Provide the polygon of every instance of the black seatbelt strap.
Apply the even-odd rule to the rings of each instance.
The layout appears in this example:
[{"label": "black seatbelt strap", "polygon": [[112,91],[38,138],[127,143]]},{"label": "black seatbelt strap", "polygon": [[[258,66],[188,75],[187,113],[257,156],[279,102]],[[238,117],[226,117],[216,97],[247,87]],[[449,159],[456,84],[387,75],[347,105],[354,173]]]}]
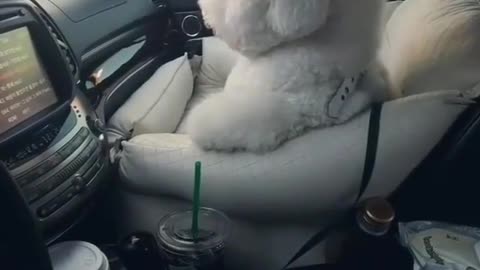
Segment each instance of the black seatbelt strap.
[{"label": "black seatbelt strap", "polygon": [[[368,134],[366,152],[364,167],[360,188],[355,201],[355,204],[357,204],[365,192],[369,184],[373,171],[376,160],[380,127],[381,114],[382,110],[382,104],[374,104],[371,110],[370,117]],[[307,241],[288,262],[282,269],[285,270],[292,264],[323,241],[333,229],[344,224],[349,218],[349,214],[336,222],[334,222],[318,232]]]},{"label": "black seatbelt strap", "polygon": [[370,182],[376,160],[378,145],[379,138],[381,117],[382,109],[382,103],[378,104],[374,104],[371,110],[368,133],[366,153],[361,185],[356,201],[357,202],[359,201],[365,192]]}]

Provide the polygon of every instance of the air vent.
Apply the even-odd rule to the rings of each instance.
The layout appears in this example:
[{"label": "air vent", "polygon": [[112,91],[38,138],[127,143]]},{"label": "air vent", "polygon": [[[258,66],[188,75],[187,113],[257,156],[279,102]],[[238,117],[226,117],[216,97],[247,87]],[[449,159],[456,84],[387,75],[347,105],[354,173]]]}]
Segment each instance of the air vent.
[{"label": "air vent", "polygon": [[70,49],[63,37],[59,32],[57,29],[50,20],[50,19],[46,17],[42,12],[41,16],[43,20],[47,26],[52,36],[55,40],[61,50],[70,69],[72,74],[74,78],[77,73],[77,66],[75,62],[73,53]]},{"label": "air vent", "polygon": [[13,19],[13,18],[17,18],[17,17],[21,16],[22,12],[21,14],[22,10],[21,9],[17,9],[12,11],[10,10],[4,13],[0,14],[0,22],[2,22]]}]

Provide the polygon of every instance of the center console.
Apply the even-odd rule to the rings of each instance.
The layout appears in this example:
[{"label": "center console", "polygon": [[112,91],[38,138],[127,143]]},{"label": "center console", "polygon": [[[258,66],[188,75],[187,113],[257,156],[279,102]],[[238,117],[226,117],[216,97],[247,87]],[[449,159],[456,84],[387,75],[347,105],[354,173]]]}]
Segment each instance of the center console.
[{"label": "center console", "polygon": [[0,159],[10,171],[43,230],[50,232],[58,232],[57,227],[70,223],[65,220],[78,215],[76,211],[83,209],[98,189],[108,170],[108,164],[102,142],[102,135],[90,129],[89,124],[95,116],[86,99],[75,88],[72,61],[65,52],[68,45],[59,41],[59,37],[48,17],[28,1],[1,1],[0,6]]}]

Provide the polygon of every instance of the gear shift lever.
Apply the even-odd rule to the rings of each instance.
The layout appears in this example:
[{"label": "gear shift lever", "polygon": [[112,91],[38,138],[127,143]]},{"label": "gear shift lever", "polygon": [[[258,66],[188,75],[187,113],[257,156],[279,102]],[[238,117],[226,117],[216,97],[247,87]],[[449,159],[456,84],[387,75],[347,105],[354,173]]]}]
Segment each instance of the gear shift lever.
[{"label": "gear shift lever", "polygon": [[119,249],[121,256],[122,260],[128,269],[137,270],[159,270],[164,269],[165,266],[161,259],[160,252],[158,248],[157,243],[155,239],[151,234],[141,232],[130,235],[120,244]]}]

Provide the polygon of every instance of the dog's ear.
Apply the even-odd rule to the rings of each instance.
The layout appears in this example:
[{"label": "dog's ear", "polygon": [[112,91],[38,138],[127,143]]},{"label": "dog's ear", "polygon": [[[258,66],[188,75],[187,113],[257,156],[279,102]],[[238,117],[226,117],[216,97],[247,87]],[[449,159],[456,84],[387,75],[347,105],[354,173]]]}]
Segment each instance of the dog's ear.
[{"label": "dog's ear", "polygon": [[319,29],[326,23],[329,12],[330,4],[331,6],[330,0],[270,0],[270,6],[268,11],[267,18],[273,30],[279,35],[287,40],[291,40],[309,35]]}]

